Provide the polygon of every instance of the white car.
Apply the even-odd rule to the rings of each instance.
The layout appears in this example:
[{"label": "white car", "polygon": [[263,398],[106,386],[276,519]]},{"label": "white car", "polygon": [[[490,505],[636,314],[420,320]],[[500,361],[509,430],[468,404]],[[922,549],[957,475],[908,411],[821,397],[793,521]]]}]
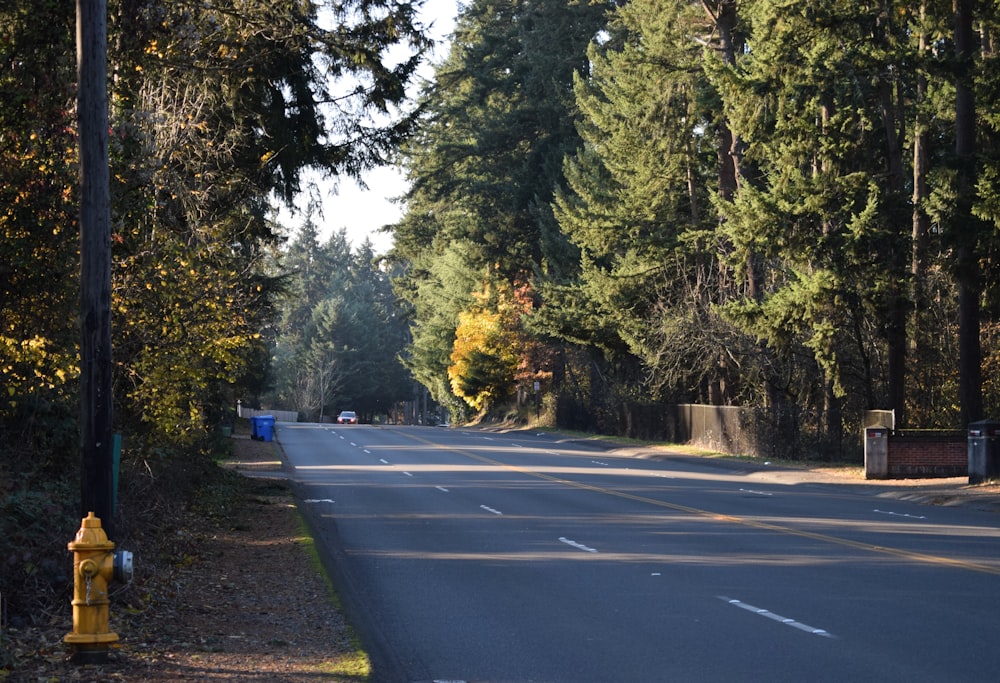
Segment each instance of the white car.
[{"label": "white car", "polygon": [[342,411],[337,418],[337,424],[358,424],[358,419],[356,413],[353,411]]}]

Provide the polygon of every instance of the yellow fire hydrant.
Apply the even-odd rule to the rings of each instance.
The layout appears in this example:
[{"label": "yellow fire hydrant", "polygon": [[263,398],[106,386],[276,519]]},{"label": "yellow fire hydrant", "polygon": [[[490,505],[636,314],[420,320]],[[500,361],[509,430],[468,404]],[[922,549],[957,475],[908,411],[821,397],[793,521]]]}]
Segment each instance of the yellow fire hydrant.
[{"label": "yellow fire hydrant", "polygon": [[106,660],[109,647],[119,639],[118,635],[109,630],[109,607],[108,584],[113,580],[128,582],[132,577],[132,553],[128,551],[114,552],[115,543],[109,541],[99,519],[91,512],[83,519],[74,541],[68,544],[68,548],[74,555],[73,631],[64,637],[64,641],[74,649],[74,660],[85,663],[99,663]]}]

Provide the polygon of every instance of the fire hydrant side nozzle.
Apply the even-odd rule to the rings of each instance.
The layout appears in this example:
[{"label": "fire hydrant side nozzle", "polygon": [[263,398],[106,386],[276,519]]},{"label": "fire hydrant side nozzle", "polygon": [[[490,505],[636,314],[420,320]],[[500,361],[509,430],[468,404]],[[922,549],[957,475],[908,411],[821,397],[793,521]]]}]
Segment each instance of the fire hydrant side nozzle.
[{"label": "fire hydrant side nozzle", "polygon": [[108,584],[112,581],[129,582],[132,577],[132,553],[128,551],[114,551],[115,544],[108,539],[99,519],[91,512],[83,520],[74,540],[67,545],[74,557],[73,631],[64,637],[64,641],[75,649],[75,659],[91,662],[102,662],[106,657],[108,648],[120,638],[109,629],[109,609]]}]

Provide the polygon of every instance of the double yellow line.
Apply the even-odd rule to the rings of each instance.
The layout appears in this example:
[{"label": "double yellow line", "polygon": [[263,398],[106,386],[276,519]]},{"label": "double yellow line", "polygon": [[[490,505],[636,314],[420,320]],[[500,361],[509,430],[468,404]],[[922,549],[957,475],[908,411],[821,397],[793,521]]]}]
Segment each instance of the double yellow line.
[{"label": "double yellow line", "polygon": [[573,488],[599,493],[705,518],[715,521],[734,524],[756,529],[800,537],[868,552],[891,556],[917,563],[948,567],[1000,576],[1000,567],[972,561],[933,555],[851,540],[748,518],[717,513],[702,509],[565,479],[502,462],[459,448],[443,445],[408,434],[410,438],[426,445],[450,451],[482,463]]}]

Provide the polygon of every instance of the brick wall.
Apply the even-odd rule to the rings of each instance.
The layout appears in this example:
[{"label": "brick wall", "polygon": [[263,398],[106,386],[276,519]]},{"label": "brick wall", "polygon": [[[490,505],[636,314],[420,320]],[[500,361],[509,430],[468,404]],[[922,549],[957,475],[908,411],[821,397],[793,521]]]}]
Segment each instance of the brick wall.
[{"label": "brick wall", "polygon": [[959,477],[968,475],[968,440],[966,431],[935,431],[925,432],[895,432],[890,435],[888,441],[888,477],[893,478],[914,478]]}]

